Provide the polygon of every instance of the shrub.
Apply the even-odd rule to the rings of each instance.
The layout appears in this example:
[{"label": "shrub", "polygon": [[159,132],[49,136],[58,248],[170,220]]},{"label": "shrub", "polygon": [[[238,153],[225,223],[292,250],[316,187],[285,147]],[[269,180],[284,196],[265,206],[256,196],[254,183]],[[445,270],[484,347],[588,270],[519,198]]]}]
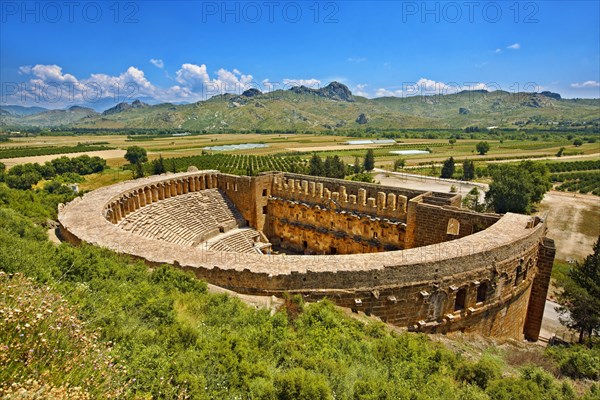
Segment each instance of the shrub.
[{"label": "shrub", "polygon": [[476,363],[463,363],[458,366],[455,376],[457,380],[465,382],[470,384],[474,384],[483,389],[487,387],[490,382],[498,378],[501,372],[498,362],[489,356],[484,356]]},{"label": "shrub", "polygon": [[280,400],[300,400],[333,399],[332,393],[327,382],[323,376],[300,368],[294,368],[280,373],[275,376],[275,380],[276,398]]}]

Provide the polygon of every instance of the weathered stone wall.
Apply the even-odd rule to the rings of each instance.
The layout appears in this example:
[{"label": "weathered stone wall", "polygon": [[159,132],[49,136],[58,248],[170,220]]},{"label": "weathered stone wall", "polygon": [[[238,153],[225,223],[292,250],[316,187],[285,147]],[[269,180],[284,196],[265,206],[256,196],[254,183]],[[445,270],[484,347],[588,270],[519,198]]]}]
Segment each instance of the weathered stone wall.
[{"label": "weathered stone wall", "polygon": [[428,204],[424,203],[429,197],[424,197],[423,202],[419,202],[409,209],[409,213],[415,213],[408,218],[408,224],[410,224],[414,235],[414,240],[410,247],[419,247],[443,242],[467,236],[485,229],[489,227],[500,219],[501,215],[477,213],[469,210],[452,207]]},{"label": "weathered stone wall", "polygon": [[[194,272],[198,277],[220,286],[243,293],[270,295],[281,295],[286,292],[299,293],[310,299],[329,297],[338,304],[378,316],[389,322],[423,332],[474,331],[489,335],[536,339],[539,329],[540,314],[554,255],[553,246],[546,238],[545,221],[515,213],[501,216],[472,213],[455,208],[456,197],[423,192],[409,199],[404,213],[397,213],[404,207],[389,207],[398,218],[386,218],[390,194],[398,194],[391,188],[377,186],[376,197],[370,197],[360,184],[353,186],[365,201],[360,211],[321,201],[321,197],[312,194],[312,187],[318,192],[319,180],[289,178],[282,182],[282,174],[267,174],[252,178],[232,177],[212,170],[150,177],[118,184],[93,191],[59,209],[59,222],[63,237],[74,243],[83,241],[147,260],[151,264],[169,263]],[[290,216],[302,209],[308,213],[299,224],[315,221],[315,230],[325,236],[315,236],[315,242],[332,238],[331,221],[336,231],[362,232],[367,238],[376,226],[399,227],[406,223],[405,250],[343,255],[261,255],[211,251],[143,237],[120,229],[116,223],[127,214],[150,203],[181,194],[218,186],[232,199],[253,226],[269,231],[272,221],[279,221],[281,230],[286,225],[278,214],[285,206]],[[440,232],[446,233],[450,217],[461,223],[455,240],[444,242]],[[344,225],[353,211],[361,216],[359,227]],[[343,198],[345,181],[328,180],[338,192]],[[489,227],[473,234],[476,225]],[[362,223],[368,219],[366,235]],[[417,247],[418,242],[435,244]],[[442,221],[427,225],[432,219]]]},{"label": "weathered stone wall", "polygon": [[248,222],[249,226],[261,231],[263,230],[266,218],[266,208],[269,197],[271,193],[272,179],[270,175],[264,175],[256,177],[239,176],[226,174],[219,174],[218,181],[218,188],[225,192],[228,197],[233,201],[237,208]]},{"label": "weathered stone wall", "polygon": [[302,254],[350,254],[397,250],[402,249],[404,245],[405,224],[363,214],[302,203],[276,198],[271,198],[268,205],[267,220],[265,231],[270,242],[277,246]]},{"label": "weathered stone wall", "polygon": [[525,335],[531,340],[537,340],[540,332],[545,306],[556,249],[553,240],[545,237],[542,242],[539,248],[538,259],[537,265],[538,269],[534,279],[531,291],[531,296],[527,314],[527,319],[525,325]]},{"label": "weathered stone wall", "polygon": [[309,204],[316,204],[331,208],[356,212],[382,218],[386,218],[401,221],[406,220],[406,207],[409,196],[414,196],[423,192],[410,191],[371,184],[294,174],[278,174],[273,176],[273,196],[284,199],[297,201]]}]

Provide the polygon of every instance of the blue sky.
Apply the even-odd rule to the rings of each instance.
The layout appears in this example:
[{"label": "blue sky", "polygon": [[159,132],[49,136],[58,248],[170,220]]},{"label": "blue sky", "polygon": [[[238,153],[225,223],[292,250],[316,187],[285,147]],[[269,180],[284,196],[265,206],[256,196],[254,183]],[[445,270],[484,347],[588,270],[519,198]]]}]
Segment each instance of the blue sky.
[{"label": "blue sky", "polygon": [[459,89],[482,88],[516,91],[549,90],[559,92],[565,97],[600,97],[600,10],[598,1],[578,2],[543,1],[525,2],[403,2],[315,1],[196,2],[126,1],[79,2],[71,7],[62,2],[26,2],[1,0],[0,79],[2,86],[2,103],[49,102],[56,105],[83,102],[83,91],[87,99],[119,89],[119,96],[153,98],[159,101],[197,101],[220,91],[238,91],[251,85],[266,90],[302,83],[316,87],[337,80],[349,86],[353,92],[367,96],[450,93]]}]

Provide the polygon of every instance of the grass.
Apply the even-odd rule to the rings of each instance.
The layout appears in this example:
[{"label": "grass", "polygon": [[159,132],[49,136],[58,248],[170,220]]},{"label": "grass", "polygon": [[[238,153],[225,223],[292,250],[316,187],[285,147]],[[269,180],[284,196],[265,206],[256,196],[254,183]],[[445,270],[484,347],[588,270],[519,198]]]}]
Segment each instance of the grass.
[{"label": "grass", "polygon": [[565,262],[561,261],[555,261],[553,265],[553,267],[551,277],[559,283],[564,281],[564,280],[567,276],[570,269],[571,269],[571,265]]}]

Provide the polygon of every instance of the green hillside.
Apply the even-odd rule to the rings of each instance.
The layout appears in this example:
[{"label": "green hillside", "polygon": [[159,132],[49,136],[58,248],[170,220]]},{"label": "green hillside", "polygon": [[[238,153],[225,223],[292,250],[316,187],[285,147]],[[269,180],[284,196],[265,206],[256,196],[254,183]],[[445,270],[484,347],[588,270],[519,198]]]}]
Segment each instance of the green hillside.
[{"label": "green hillside", "polygon": [[51,111],[26,116],[0,115],[0,126],[13,127],[24,126],[57,127],[84,129],[181,129],[193,131],[220,132],[236,132],[253,131],[323,132],[332,131],[347,132],[360,130],[413,129],[425,128],[438,129],[463,129],[470,126],[516,128],[598,129],[600,121],[600,99],[580,100],[561,99],[559,95],[547,92],[537,93],[510,93],[502,91],[465,91],[455,94],[434,96],[386,97],[371,99],[353,96],[345,85],[334,82],[324,88],[315,90],[302,87],[265,93],[252,88],[241,95],[225,94],[192,104],[181,105],[165,104],[137,107],[121,104],[106,113],[99,114],[87,109]]}]

